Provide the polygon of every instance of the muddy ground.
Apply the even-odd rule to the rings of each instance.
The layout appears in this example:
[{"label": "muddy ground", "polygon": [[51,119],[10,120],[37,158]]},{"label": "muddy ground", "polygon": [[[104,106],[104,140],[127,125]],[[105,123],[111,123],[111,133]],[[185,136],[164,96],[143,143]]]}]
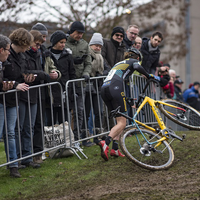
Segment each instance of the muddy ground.
[{"label": "muddy ground", "polygon": [[[163,171],[148,171],[132,163],[126,158],[111,158],[107,163],[99,158],[99,163],[95,167],[96,171],[98,169],[101,173],[87,180],[81,180],[76,183],[72,183],[72,187],[64,189],[67,191],[63,191],[62,196],[58,194],[56,198],[52,198],[52,200],[64,200],[62,199],[71,200],[113,200],[117,199],[126,200],[132,199],[141,200],[164,200],[168,199],[175,200],[185,199],[198,200],[200,199],[200,158],[199,154],[200,150],[199,144],[200,140],[198,135],[191,135],[183,142],[176,142],[174,146],[172,144],[175,154],[175,160],[173,165],[170,169]],[[98,154],[94,154],[94,156],[101,156]]]}]

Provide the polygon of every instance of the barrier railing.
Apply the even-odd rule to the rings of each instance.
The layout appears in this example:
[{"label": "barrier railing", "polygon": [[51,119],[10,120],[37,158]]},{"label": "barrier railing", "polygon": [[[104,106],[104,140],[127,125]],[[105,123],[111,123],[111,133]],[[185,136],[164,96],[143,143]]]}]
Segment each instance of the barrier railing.
[{"label": "barrier railing", "polygon": [[[115,120],[109,118],[109,112],[101,98],[100,93],[100,87],[106,76],[102,76],[100,77],[92,77],[87,84],[83,78],[80,79],[70,80],[66,83],[66,91],[63,92],[60,83],[56,82],[34,86],[31,86],[27,94],[28,103],[27,101],[30,130],[31,146],[31,154],[23,157],[21,146],[21,134],[19,118],[19,104],[18,93],[21,91],[13,90],[5,92],[1,92],[0,95],[3,99],[4,115],[5,120],[4,124],[5,130],[4,140],[6,145],[7,157],[7,163],[4,159],[0,159],[0,167],[12,164],[12,163],[21,161],[25,159],[46,153],[46,155],[50,154],[50,157],[60,157],[70,153],[75,155],[80,159],[79,153],[86,158],[87,158],[80,147],[80,143],[92,139],[102,137],[108,134],[110,130],[115,124]],[[7,119],[5,95],[10,93],[15,93],[17,118],[16,129],[18,133],[19,153],[17,159],[11,161],[9,153],[9,139],[7,125]],[[43,150],[34,153],[33,138],[33,132],[31,128],[32,119],[31,118],[31,109],[30,91],[36,88],[38,89],[38,102],[37,104],[41,121],[41,129]],[[124,83],[124,89],[125,95],[134,98],[138,98],[138,96],[145,84],[146,80],[143,76],[133,75],[129,80]],[[61,99],[60,105],[61,109],[61,113],[58,114],[62,116],[63,123],[59,125],[54,125],[54,100],[52,92],[52,87],[57,84],[59,87]],[[151,112],[153,111],[147,107],[145,107],[145,113],[141,112],[138,116],[138,119],[148,124],[156,125],[156,121]],[[45,120],[44,122],[45,114],[44,110],[47,106],[47,104],[42,102],[44,93],[43,88],[47,91],[45,97],[48,102],[51,115],[51,126],[46,126]],[[146,96],[147,95],[160,100],[161,90],[152,84],[147,90]],[[166,119],[166,123],[169,128],[171,126],[174,130],[186,130]],[[130,107],[129,111],[131,116],[136,110]],[[65,121],[65,108],[67,113],[68,122]],[[127,127],[129,126],[129,122],[127,120]]]},{"label": "barrier railing", "polygon": [[[58,150],[60,154],[64,153],[60,150],[62,149],[66,150],[67,149],[71,150],[75,155],[80,158],[76,151],[69,143],[71,143],[71,133],[68,137],[68,140],[70,140],[67,145],[66,138],[67,135],[66,130],[66,124],[64,120],[64,107],[63,98],[61,98],[61,113],[63,121],[62,126],[62,133],[63,138],[62,142],[56,142],[56,134],[58,135],[55,130],[56,128],[53,123],[54,119],[53,118],[53,106],[52,85],[58,85],[60,89],[60,96],[64,95],[63,94],[62,88],[59,82],[55,82],[53,83],[43,84],[35,86],[31,86],[27,92],[27,98],[28,116],[29,120],[30,132],[31,150],[31,154],[23,157],[22,147],[22,143],[21,139],[23,136],[23,130],[20,129],[19,104],[18,93],[23,92],[16,90],[10,90],[6,92],[0,92],[0,96],[2,96],[3,102],[3,112],[4,120],[3,126],[0,130],[4,131],[3,138],[4,136],[4,146],[5,146],[7,162],[3,159],[0,160],[0,167],[12,164],[29,158],[35,156],[48,152]],[[30,91],[36,88],[38,89],[38,101],[37,105],[39,108],[39,113],[41,121],[41,129],[42,147],[44,149],[34,154],[33,139],[33,131],[31,126],[32,122],[31,115]],[[7,107],[6,103],[5,96],[11,93],[15,93],[15,99],[16,107],[13,108],[16,109],[16,124],[15,131],[14,136],[18,135],[18,139],[11,137],[10,133],[8,133],[8,126],[11,126],[7,122]],[[50,146],[47,145],[48,139],[47,140],[48,135],[44,128],[46,127],[43,115],[46,115],[42,111],[44,110],[43,106],[47,104],[42,104],[43,99],[42,88],[45,88],[49,95],[44,97],[48,99],[51,112],[52,124],[52,132],[51,141],[52,145]],[[16,159],[12,160],[9,149],[11,148],[11,144],[9,142],[10,139],[14,140],[14,142],[19,144],[19,152]],[[17,155],[17,151],[15,148],[16,153]]]}]

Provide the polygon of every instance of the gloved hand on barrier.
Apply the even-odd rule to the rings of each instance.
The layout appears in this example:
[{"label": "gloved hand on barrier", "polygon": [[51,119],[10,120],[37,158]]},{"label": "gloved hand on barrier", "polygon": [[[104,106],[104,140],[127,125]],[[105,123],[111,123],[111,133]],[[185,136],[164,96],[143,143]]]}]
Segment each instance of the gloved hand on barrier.
[{"label": "gloved hand on barrier", "polygon": [[90,77],[86,75],[82,75],[82,78],[86,79],[85,80],[85,82],[88,82],[90,79]]},{"label": "gloved hand on barrier", "polygon": [[160,81],[160,77],[152,74],[149,74],[149,79],[153,78],[154,79]]}]

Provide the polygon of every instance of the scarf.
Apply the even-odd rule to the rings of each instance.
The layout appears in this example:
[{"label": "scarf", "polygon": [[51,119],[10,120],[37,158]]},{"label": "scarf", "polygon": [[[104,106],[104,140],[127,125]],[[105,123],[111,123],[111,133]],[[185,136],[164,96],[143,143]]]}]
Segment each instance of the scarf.
[{"label": "scarf", "polygon": [[95,51],[91,48],[88,49],[90,49],[90,53],[92,58],[92,69],[90,75],[91,77],[95,77],[96,75],[96,73],[98,73],[102,75],[104,70],[104,65],[103,58],[101,54],[101,51]]}]

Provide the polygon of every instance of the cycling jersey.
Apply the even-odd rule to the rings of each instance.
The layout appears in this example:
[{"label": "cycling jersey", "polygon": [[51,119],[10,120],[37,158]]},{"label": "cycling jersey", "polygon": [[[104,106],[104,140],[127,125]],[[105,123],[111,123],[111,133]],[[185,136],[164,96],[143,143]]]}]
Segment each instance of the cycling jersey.
[{"label": "cycling jersey", "polygon": [[122,112],[126,112],[127,108],[125,98],[123,83],[126,78],[127,80],[129,76],[136,70],[140,73],[146,75],[144,76],[149,77],[149,75],[140,64],[138,60],[130,58],[113,65],[115,66],[110,70],[110,71],[103,84],[101,90],[101,94],[102,98],[110,111],[116,109],[119,105],[120,107],[120,111]]}]

